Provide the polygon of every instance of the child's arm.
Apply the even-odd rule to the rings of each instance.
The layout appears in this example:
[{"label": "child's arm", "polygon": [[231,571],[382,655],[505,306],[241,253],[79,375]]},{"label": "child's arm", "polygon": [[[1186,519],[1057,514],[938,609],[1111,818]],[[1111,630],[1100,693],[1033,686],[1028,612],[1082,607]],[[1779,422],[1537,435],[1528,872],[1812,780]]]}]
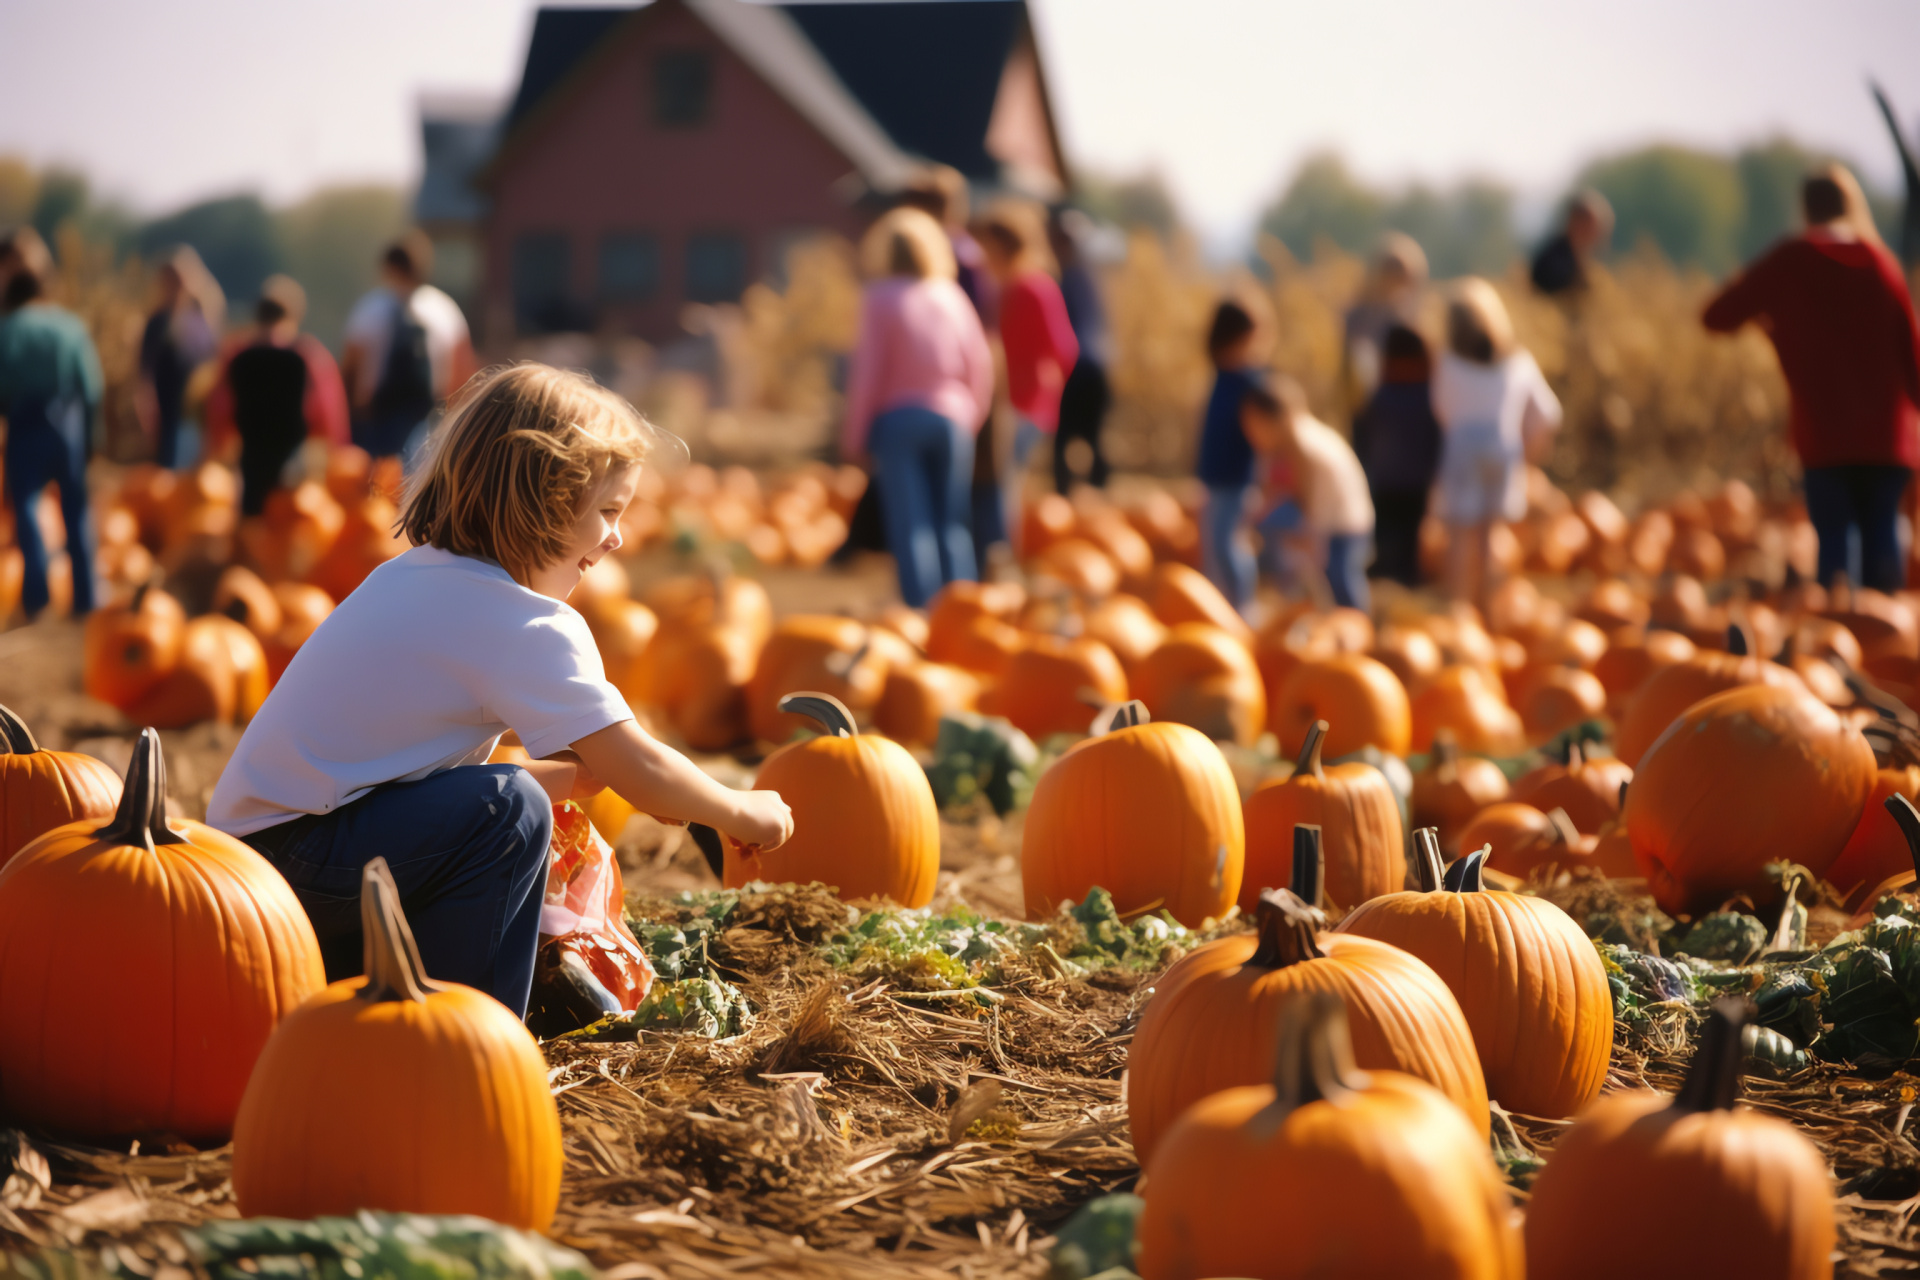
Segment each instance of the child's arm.
[{"label": "child's arm", "polygon": [[630,719],[608,726],[571,744],[588,771],[640,811],[675,820],[702,823],[731,836],[741,844],[765,850],[776,848],[792,836],[792,813],[776,791],[736,791],[712,779],[680,753],[655,740]]}]

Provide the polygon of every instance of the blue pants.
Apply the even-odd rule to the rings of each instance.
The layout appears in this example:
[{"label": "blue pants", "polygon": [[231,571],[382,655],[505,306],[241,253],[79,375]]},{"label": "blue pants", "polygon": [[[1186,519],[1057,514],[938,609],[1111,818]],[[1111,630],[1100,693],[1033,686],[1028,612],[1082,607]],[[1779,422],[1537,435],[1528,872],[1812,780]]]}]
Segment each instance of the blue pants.
[{"label": "blue pants", "polygon": [[872,424],[868,446],[876,465],[882,513],[889,547],[896,561],[902,598],[909,606],[922,607],[946,582],[976,578],[973,544],[967,521],[972,471],[973,439],[958,423],[923,407],[900,407],[879,415]]},{"label": "blue pants", "polygon": [[[1861,585],[1890,593],[1905,585],[1897,535],[1897,520],[1902,496],[1912,474],[1908,467],[1860,464],[1805,469],[1804,490],[1810,520],[1819,536],[1818,571],[1821,584],[1830,585],[1835,575],[1845,573]],[[1850,533],[1859,530],[1860,571],[1857,576],[1850,572]]]},{"label": "blue pants", "polygon": [[1209,485],[1203,525],[1203,566],[1205,574],[1238,610],[1244,613],[1253,605],[1257,578],[1257,564],[1244,532],[1248,486],[1227,485],[1221,486]]},{"label": "blue pants", "polygon": [[23,608],[30,618],[49,604],[48,569],[49,553],[32,512],[39,496],[50,481],[58,486],[73,585],[72,612],[77,617],[92,610],[95,600],[93,569],[94,538],[85,479],[90,414],[83,400],[65,397],[49,401],[15,400],[7,432],[4,461],[7,496],[15,514],[15,537],[24,557]]},{"label": "blue pants", "polygon": [[552,829],[552,802],[526,771],[511,764],[455,767],[419,781],[384,785],[327,815],[305,816],[245,837],[284,875],[307,911],[319,940],[329,982],[364,972],[359,897],[364,865],[378,855],[389,862],[428,977],[486,990],[519,1017],[525,1017],[537,945]]},{"label": "blue pants", "polygon": [[1365,571],[1366,559],[1371,539],[1365,534],[1338,534],[1328,536],[1326,575],[1335,605],[1370,611],[1370,590]]}]

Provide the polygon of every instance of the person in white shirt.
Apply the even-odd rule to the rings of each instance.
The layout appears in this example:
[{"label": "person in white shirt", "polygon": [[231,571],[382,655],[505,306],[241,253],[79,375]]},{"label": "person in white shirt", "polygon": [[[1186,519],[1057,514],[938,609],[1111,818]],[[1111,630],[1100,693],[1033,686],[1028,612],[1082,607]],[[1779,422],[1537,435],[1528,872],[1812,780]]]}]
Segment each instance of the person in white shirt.
[{"label": "person in white shirt", "polygon": [[1306,535],[1336,605],[1369,611],[1370,592],[1365,572],[1376,518],[1366,475],[1350,444],[1335,430],[1311,415],[1303,388],[1291,377],[1274,376],[1271,389],[1255,386],[1246,393],[1242,409],[1243,428],[1256,451],[1283,464],[1296,515],[1286,517],[1287,504],[1275,508],[1275,518],[1260,525],[1269,538],[1289,533]]},{"label": "person in white shirt", "polygon": [[[531,984],[555,802],[610,787],[641,811],[712,826],[746,846],[775,849],[792,834],[792,814],[776,792],[730,790],[639,728],[621,694],[608,682],[588,625],[565,601],[589,568],[621,545],[620,518],[633,496],[650,436],[630,405],[578,375],[525,363],[476,376],[437,430],[408,489],[401,523],[414,548],[376,569],[303,645],[245,732],[217,784],[208,809],[208,823],[249,842],[284,874],[310,913],[331,981],[359,973],[361,942],[357,898],[362,868],[376,855],[388,859],[429,975],[488,991],[523,1017]],[[484,763],[508,728],[535,759],[528,767]]]},{"label": "person in white shirt", "polygon": [[1432,408],[1444,431],[1435,494],[1436,514],[1448,529],[1447,586],[1451,595],[1484,608],[1494,585],[1488,574],[1490,537],[1494,521],[1518,521],[1525,513],[1526,462],[1544,456],[1562,420],[1561,406],[1532,356],[1515,342],[1509,316],[1496,290],[1484,279],[1470,277],[1457,284],[1447,310],[1447,350],[1442,354],[1432,381]]},{"label": "person in white shirt", "polygon": [[467,322],[454,299],[425,281],[431,270],[432,245],[425,235],[415,230],[384,250],[380,266],[381,284],[358,300],[347,320],[341,369],[351,401],[353,441],[375,457],[410,456],[431,425],[435,412],[476,370]]}]

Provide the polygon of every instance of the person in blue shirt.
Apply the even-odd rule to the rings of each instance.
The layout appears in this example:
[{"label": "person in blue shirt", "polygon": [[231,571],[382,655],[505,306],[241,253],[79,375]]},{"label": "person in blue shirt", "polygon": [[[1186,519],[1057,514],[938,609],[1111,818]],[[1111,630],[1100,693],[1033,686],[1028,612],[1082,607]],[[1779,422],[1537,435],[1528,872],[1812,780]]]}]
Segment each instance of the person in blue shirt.
[{"label": "person in blue shirt", "polygon": [[1257,564],[1246,532],[1248,496],[1254,481],[1255,455],[1242,424],[1248,390],[1263,385],[1254,359],[1258,332],[1251,314],[1237,302],[1223,301],[1216,309],[1207,338],[1208,353],[1217,374],[1202,420],[1196,474],[1209,491],[1202,532],[1203,568],[1206,575],[1243,615],[1252,608],[1257,581]]},{"label": "person in blue shirt", "polygon": [[[1105,488],[1111,468],[1102,448],[1102,428],[1111,404],[1107,320],[1098,283],[1082,249],[1091,229],[1090,219],[1078,209],[1056,206],[1049,213],[1048,234],[1059,269],[1059,283],[1069,320],[1079,344],[1078,358],[1062,389],[1053,460],[1056,491],[1067,496],[1077,481]],[[1083,451],[1071,448],[1076,441],[1084,443]]]},{"label": "person in blue shirt", "polygon": [[1397,325],[1388,330],[1382,343],[1381,382],[1353,422],[1352,445],[1366,473],[1376,516],[1374,532],[1375,560],[1369,576],[1390,579],[1411,587],[1420,585],[1418,541],[1440,455],[1441,427],[1433,411],[1430,396],[1431,356],[1423,336],[1407,326]]},{"label": "person in blue shirt", "polygon": [[72,577],[72,613],[81,617],[94,607],[93,540],[85,477],[93,424],[101,404],[104,384],[98,354],[82,320],[45,297],[52,264],[38,238],[17,237],[7,245],[4,295],[0,295],[0,415],[7,423],[4,463],[7,496],[14,513],[14,535],[25,562],[21,605],[29,618],[39,613],[49,602],[48,568],[49,552],[33,514],[34,503],[50,482],[58,487]]}]

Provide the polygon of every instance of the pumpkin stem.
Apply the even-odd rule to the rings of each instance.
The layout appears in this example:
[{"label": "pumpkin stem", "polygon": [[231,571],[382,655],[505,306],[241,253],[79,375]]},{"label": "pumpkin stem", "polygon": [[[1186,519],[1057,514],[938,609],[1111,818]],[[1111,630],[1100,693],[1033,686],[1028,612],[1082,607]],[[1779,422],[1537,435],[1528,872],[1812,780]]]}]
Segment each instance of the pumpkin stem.
[{"label": "pumpkin stem", "polygon": [[1324,867],[1322,837],[1322,826],[1315,824],[1296,823],[1293,828],[1293,850],[1290,888],[1293,894],[1309,906],[1323,909],[1324,895]]},{"label": "pumpkin stem", "polygon": [[1368,1079],[1354,1064],[1346,1007],[1340,997],[1330,992],[1316,991],[1294,996],[1281,1009],[1278,1050],[1273,1081],[1276,1097],[1265,1123],[1273,1126],[1297,1109],[1321,1100],[1340,1105],[1368,1086]]},{"label": "pumpkin stem", "polygon": [[1317,935],[1325,927],[1325,914],[1288,890],[1262,890],[1256,910],[1258,944],[1248,963],[1267,969],[1283,968],[1307,960],[1323,958],[1324,954],[1317,945]]},{"label": "pumpkin stem", "polygon": [[1617,797],[1619,810],[1624,811],[1627,799],[1629,780],[1623,780],[1619,786]]},{"label": "pumpkin stem", "polygon": [[1309,730],[1297,759],[1295,769],[1296,774],[1309,773],[1316,779],[1323,779],[1325,775],[1321,757],[1323,743],[1330,726],[1326,720],[1316,720]]},{"label": "pumpkin stem", "polygon": [[1444,881],[1444,866],[1437,838],[1437,828],[1423,827],[1413,831],[1414,860],[1418,887],[1421,892],[1431,893],[1442,889]]},{"label": "pumpkin stem", "polygon": [[151,727],[142,730],[134,746],[125,778],[122,798],[111,821],[95,831],[96,838],[110,843],[143,847],[152,852],[161,845],[186,843],[186,838],[168,827],[166,821],[166,782],[164,758],[157,732]]},{"label": "pumpkin stem", "polygon": [[819,692],[796,692],[782,697],[776,706],[780,712],[801,715],[814,720],[826,735],[832,737],[853,737],[857,731],[852,714],[842,701],[830,694]]},{"label": "pumpkin stem", "polygon": [[1743,1031],[1756,1015],[1756,1005],[1744,997],[1717,1000],[1710,1008],[1697,1049],[1682,1086],[1671,1104],[1672,1109],[1684,1112],[1701,1112],[1731,1109],[1739,1093],[1744,1071],[1745,1050]]},{"label": "pumpkin stem", "polygon": [[1554,831],[1554,841],[1572,848],[1576,847],[1579,840],[1579,832],[1564,809],[1557,806],[1546,814],[1547,819]]},{"label": "pumpkin stem", "polygon": [[1459,752],[1457,740],[1451,730],[1442,728],[1436,731],[1432,743],[1431,756],[1435,775],[1443,780],[1451,780],[1458,766]]},{"label": "pumpkin stem", "polygon": [[840,679],[848,679],[852,671],[865,661],[871,646],[871,629],[863,632],[861,644],[852,652],[842,651],[830,655],[823,664],[829,673]]},{"label": "pumpkin stem", "polygon": [[1133,727],[1151,722],[1151,716],[1143,702],[1135,699],[1103,709],[1091,728],[1091,736],[1100,736],[1124,728]]},{"label": "pumpkin stem", "polygon": [[1584,757],[1582,748],[1578,739],[1570,739],[1567,744],[1565,766],[1569,774],[1578,771],[1584,763]]},{"label": "pumpkin stem", "polygon": [[1485,864],[1491,852],[1490,843],[1454,862],[1446,871],[1443,886],[1447,891],[1459,893],[1477,893],[1485,891],[1483,873]]},{"label": "pumpkin stem", "polygon": [[1920,812],[1906,796],[1897,792],[1885,801],[1885,807],[1899,827],[1907,843],[1911,859],[1914,864],[1916,879],[1920,881]]},{"label": "pumpkin stem", "polygon": [[360,903],[364,948],[364,964],[367,980],[357,993],[357,997],[372,1003],[402,1001],[425,1001],[428,994],[441,988],[426,976],[414,938],[402,910],[397,887],[385,858],[376,856],[364,866]]},{"label": "pumpkin stem", "polygon": [[1751,633],[1744,622],[1732,622],[1727,629],[1727,652],[1736,657],[1748,657],[1754,648]]},{"label": "pumpkin stem", "polygon": [[29,728],[17,715],[4,706],[0,706],[0,754],[26,755],[35,753],[41,750]]}]

